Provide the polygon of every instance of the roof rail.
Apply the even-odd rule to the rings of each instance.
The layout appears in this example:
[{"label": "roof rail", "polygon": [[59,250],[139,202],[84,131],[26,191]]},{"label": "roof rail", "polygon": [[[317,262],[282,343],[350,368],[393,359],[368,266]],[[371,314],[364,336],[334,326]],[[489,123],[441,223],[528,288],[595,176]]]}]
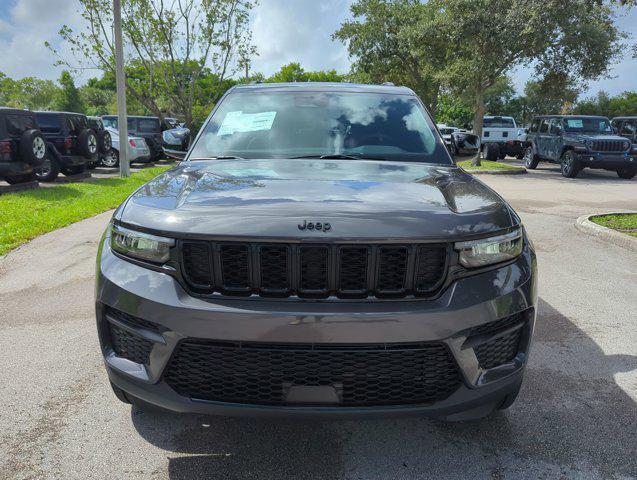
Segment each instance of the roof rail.
[{"label": "roof rail", "polygon": [[394,86],[396,85],[392,82],[385,82],[381,84],[384,86]]},{"label": "roof rail", "polygon": [[256,84],[262,84],[263,82],[263,80],[254,80],[249,83],[253,85]]}]

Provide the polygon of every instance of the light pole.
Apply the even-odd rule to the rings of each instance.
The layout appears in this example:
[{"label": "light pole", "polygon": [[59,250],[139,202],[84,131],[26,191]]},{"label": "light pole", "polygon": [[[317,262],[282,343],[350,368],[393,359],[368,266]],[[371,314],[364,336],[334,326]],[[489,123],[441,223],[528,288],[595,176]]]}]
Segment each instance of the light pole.
[{"label": "light pole", "polygon": [[119,162],[120,177],[126,177],[130,176],[130,167],[128,159],[128,140],[126,94],[126,90],[123,61],[122,27],[121,26],[121,0],[113,0],[115,49],[116,70],[117,107],[118,111],[118,126],[120,143]]}]

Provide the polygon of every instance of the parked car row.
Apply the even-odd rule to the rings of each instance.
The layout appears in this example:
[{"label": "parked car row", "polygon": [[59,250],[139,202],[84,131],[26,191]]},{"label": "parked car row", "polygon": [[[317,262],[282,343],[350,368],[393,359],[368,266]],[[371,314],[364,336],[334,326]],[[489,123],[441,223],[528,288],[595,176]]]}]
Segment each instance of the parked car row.
[{"label": "parked car row", "polygon": [[[52,181],[61,173],[68,175],[78,174],[98,166],[115,167],[119,165],[121,147],[116,116],[90,117],[79,113],[42,111],[36,112],[12,108],[0,107],[0,179],[12,184],[36,180],[45,182]],[[130,116],[128,120],[129,137],[126,143],[129,162],[149,162],[161,158],[166,151],[171,157],[182,158],[190,146],[190,131],[173,118],[167,118],[162,122],[156,117]]]}]

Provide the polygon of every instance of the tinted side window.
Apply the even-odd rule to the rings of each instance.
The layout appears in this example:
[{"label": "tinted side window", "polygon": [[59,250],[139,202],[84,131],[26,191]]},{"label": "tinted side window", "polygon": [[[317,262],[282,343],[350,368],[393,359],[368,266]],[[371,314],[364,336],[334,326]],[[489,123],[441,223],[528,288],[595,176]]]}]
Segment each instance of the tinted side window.
[{"label": "tinted side window", "polygon": [[159,133],[161,130],[159,120],[155,119],[139,119],[139,132],[144,133]]},{"label": "tinted side window", "polygon": [[137,131],[137,121],[134,119],[128,118],[127,121],[127,128],[129,132],[133,131],[133,132]]},{"label": "tinted side window", "polygon": [[637,121],[635,120],[626,120],[624,122],[620,132],[621,135],[634,136],[637,131]]},{"label": "tinted side window", "polygon": [[44,115],[36,115],[37,122],[42,132],[52,133],[56,133],[60,132],[62,128],[61,119],[60,115],[50,115],[46,114]]},{"label": "tinted side window", "polygon": [[539,127],[541,120],[542,119],[536,118],[532,120],[533,121],[529,131],[535,133],[536,133],[539,131]]},{"label": "tinted side window", "polygon": [[118,128],[118,119],[116,118],[104,118],[103,121],[103,123],[105,127]]},{"label": "tinted side window", "polygon": [[543,119],[541,122],[539,132],[542,133],[548,133],[549,127],[549,120],[547,119]]}]

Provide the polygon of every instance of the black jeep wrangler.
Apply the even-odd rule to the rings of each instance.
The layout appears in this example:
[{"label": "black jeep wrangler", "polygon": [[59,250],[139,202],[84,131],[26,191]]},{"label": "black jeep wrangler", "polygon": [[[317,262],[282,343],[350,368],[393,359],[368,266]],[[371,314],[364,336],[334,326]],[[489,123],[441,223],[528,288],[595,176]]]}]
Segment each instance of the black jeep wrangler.
[{"label": "black jeep wrangler", "polygon": [[47,141],[47,156],[43,164],[36,172],[37,179],[41,181],[53,181],[58,175],[60,171],[66,175],[71,175],[85,172],[88,163],[97,161],[99,148],[97,133],[90,127],[86,115],[75,113],[42,111],[44,112],[35,112],[38,124]]},{"label": "black jeep wrangler", "polygon": [[35,179],[34,169],[42,164],[46,155],[46,142],[37,124],[35,115],[29,111],[10,108],[0,107],[0,179],[12,184],[27,182]]},{"label": "black jeep wrangler", "polygon": [[[151,154],[148,162],[160,159],[163,155],[162,140],[162,126],[158,117],[142,116],[128,116],[127,121],[128,135],[144,138],[149,148]],[[118,129],[118,117],[115,115],[102,116],[103,123],[107,127]]]},{"label": "black jeep wrangler", "polygon": [[98,155],[95,160],[87,164],[88,168],[94,168],[101,163],[101,160],[111,153],[112,145],[112,137],[108,130],[106,130],[101,118],[96,116],[88,116],[88,121],[89,127],[96,133],[98,142]]},{"label": "black jeep wrangler", "polygon": [[549,115],[535,117],[527,134],[524,162],[526,168],[535,169],[541,160],[560,164],[562,175],[573,179],[584,167],[616,171],[620,178],[629,179],[634,177],[637,172],[637,148],[633,148],[632,142],[615,134],[608,118],[601,116],[584,116]]}]

